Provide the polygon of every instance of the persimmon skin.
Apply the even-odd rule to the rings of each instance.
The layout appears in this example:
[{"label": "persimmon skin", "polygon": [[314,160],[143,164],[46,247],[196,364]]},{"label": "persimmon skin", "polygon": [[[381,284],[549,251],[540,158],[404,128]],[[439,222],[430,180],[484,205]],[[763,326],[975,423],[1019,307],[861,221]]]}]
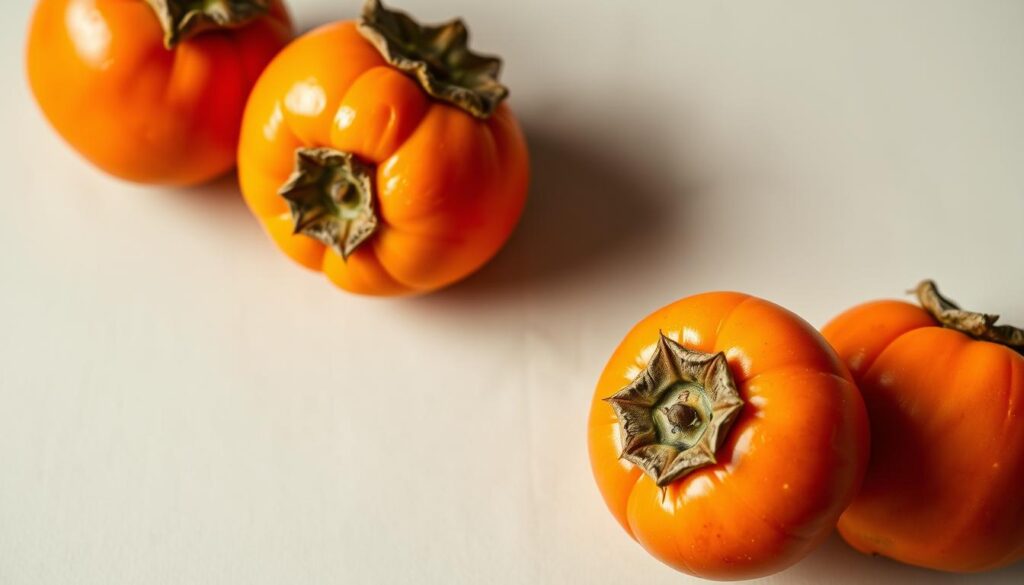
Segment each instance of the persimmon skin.
[{"label": "persimmon skin", "polygon": [[[588,442],[593,473],[605,502],[622,527],[656,558],[679,570],[705,578],[724,580],[756,578],[782,570],[805,556],[828,535],[859,486],[867,463],[869,436],[864,405],[850,375],[821,336],[802,319],[772,303],[740,293],[719,292],[687,297],[658,310],[633,327],[613,354],[599,379],[592,403],[588,427]],[[709,353],[724,352],[745,405],[716,456],[718,463],[701,468],[666,487],[663,495],[653,480],[634,465],[620,458],[620,424],[612,408],[603,400],[631,381],[645,366],[661,333],[693,350]]]},{"label": "persimmon skin", "polygon": [[139,183],[185,186],[203,183],[228,171],[234,166],[240,123],[249,90],[262,69],[292,36],[291,22],[282,4],[275,0],[267,14],[239,28],[205,32],[184,40],[168,51],[163,44],[164,33],[153,9],[142,0],[39,0],[32,18],[27,43],[27,74],[34,97],[51,125],[70,145],[94,165],[113,176]]},{"label": "persimmon skin", "polygon": [[951,572],[978,572],[1011,564],[1024,558],[1024,432],[1024,357],[1005,346],[973,339],[960,332],[940,327],[924,309],[901,301],[877,301],[849,309],[824,327],[822,332],[851,370],[868,406],[874,447],[863,487],[838,523],[840,533],[849,544],[861,552],[883,555],[908,564]]},{"label": "persimmon skin", "polygon": [[[244,118],[238,155],[239,177],[247,204],[282,251],[300,265],[323,272],[335,285],[354,293],[379,296],[420,294],[447,286],[471,274],[490,259],[510,236],[524,208],[528,179],[528,158],[525,140],[508,104],[502,103],[491,117],[481,120],[452,105],[431,99],[413,79],[388,65],[374,47],[359,34],[353,21],[329,23],[304,35],[285,48],[267,68],[254,88]],[[376,167],[376,209],[379,219],[376,233],[344,260],[322,242],[294,232],[287,202],[277,193],[294,169],[295,150],[300,147],[327,147],[353,154]]]}]

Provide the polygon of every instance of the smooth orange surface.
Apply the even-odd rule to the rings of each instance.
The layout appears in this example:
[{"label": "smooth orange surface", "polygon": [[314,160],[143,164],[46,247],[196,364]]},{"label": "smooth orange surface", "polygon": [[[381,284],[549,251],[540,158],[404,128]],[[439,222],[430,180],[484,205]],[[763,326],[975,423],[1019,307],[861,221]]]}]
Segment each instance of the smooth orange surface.
[{"label": "smooth orange surface", "polygon": [[214,178],[234,166],[238,134],[247,95],[263,67],[291,37],[291,26],[283,5],[275,1],[268,14],[238,29],[204,32],[168,50],[163,46],[163,31],[152,8],[142,0],[40,0],[31,21],[27,50],[28,77],[35,98],[53,127],[77,150],[99,168],[115,176],[134,182],[190,186]]},{"label": "smooth orange surface", "polygon": [[[752,579],[784,569],[806,555],[827,536],[858,488],[868,460],[868,426],[863,402],[848,373],[823,338],[801,318],[772,303],[740,293],[709,293],[682,299],[650,315],[633,328],[612,355],[598,383],[590,411],[589,446],[593,472],[608,507],[625,530],[654,556],[679,570],[709,579]],[[709,353],[725,352],[745,406],[717,455],[718,464],[702,468],[667,487],[663,493],[641,469],[620,458],[620,425],[613,410],[603,399],[625,386],[646,366],[661,333],[691,349]]]},{"label": "smooth orange surface", "polygon": [[1024,558],[1024,412],[1024,356],[998,344],[974,340],[959,332],[941,327],[921,308],[900,301],[879,301],[855,307],[830,322],[822,331],[852,371],[869,410],[873,443],[870,466],[862,489],[840,520],[839,530],[848,543],[862,552],[883,555],[909,564],[955,572],[981,571],[1006,565]]},{"label": "smooth orange surface", "polygon": [[[238,157],[240,183],[248,205],[280,248],[295,261],[311,269],[323,271],[336,285],[353,292],[372,295],[414,294],[441,288],[470,274],[491,258],[507,240],[522,213],[528,182],[528,158],[524,138],[510,109],[503,103],[492,117],[482,121],[455,107],[431,99],[414,80],[386,64],[375,48],[358,33],[353,22],[336,22],[315,30],[294,41],[270,64],[254,88],[244,118]],[[377,232],[344,261],[334,250],[305,235],[295,234],[287,203],[277,192],[292,172],[297,147],[328,147],[348,152],[376,165],[377,211],[379,218]]]}]

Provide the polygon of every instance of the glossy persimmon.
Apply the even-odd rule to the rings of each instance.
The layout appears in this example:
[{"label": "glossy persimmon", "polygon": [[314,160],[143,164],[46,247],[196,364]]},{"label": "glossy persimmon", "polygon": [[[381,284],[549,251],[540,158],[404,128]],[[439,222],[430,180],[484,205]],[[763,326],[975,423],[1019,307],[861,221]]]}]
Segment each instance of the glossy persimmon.
[{"label": "glossy persimmon", "polygon": [[839,532],[849,544],[862,552],[881,555],[913,565],[954,572],[976,572],[1004,566],[1024,558],[1024,405],[1024,330],[996,324],[996,316],[962,310],[940,294],[932,281],[924,281],[916,288],[921,306],[894,300],[872,301],[844,312],[823,328],[823,332],[852,372],[868,407],[873,441],[871,461],[862,489],[839,521]]},{"label": "glossy persimmon", "polygon": [[240,124],[248,93],[265,65],[291,38],[291,23],[280,0],[39,0],[30,24],[27,49],[27,72],[33,95],[50,123],[71,146],[103,171],[120,178],[141,183],[187,185],[201,183],[222,174],[234,166]]},{"label": "glossy persimmon", "polygon": [[373,0],[369,1],[360,20],[327,24],[295,40],[270,64],[255,87],[245,115],[238,157],[241,186],[249,206],[277,245],[298,264],[323,272],[338,286],[351,292],[383,296],[421,293],[441,288],[467,276],[491,258],[509,237],[522,212],[529,177],[526,143],[505,98],[507,91],[497,80],[500,61],[468,51],[466,29],[460,20],[438,26],[421,26],[403,13],[392,11]]},{"label": "glossy persimmon", "polygon": [[598,382],[589,415],[589,448],[593,473],[608,508],[629,535],[658,559],[681,571],[711,579],[743,579],[768,575],[795,563],[828,536],[861,482],[868,456],[868,427],[863,402],[847,371],[823,338],[801,318],[772,303],[745,294],[721,292],[688,297],[658,310],[633,328],[614,352]]}]

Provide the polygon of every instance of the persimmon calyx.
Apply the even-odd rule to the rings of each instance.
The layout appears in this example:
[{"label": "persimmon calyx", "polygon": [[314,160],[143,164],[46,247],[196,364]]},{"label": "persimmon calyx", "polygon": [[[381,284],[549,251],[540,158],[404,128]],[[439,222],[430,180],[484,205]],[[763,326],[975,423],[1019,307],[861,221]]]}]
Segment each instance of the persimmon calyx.
[{"label": "persimmon calyx", "polygon": [[743,405],[724,353],[711,354],[690,350],[662,334],[646,368],[629,384],[605,400],[610,404],[619,419],[622,443],[621,457],[640,467],[661,488],[702,467],[716,463],[715,454],[727,436]]},{"label": "persimmon calyx", "polygon": [[909,292],[915,293],[921,306],[937,321],[943,326],[959,331],[977,339],[1005,345],[1024,354],[1024,329],[1006,325],[995,325],[1000,316],[963,310],[955,303],[940,294],[934,281],[930,280],[922,280],[915,289]]},{"label": "persimmon calyx", "polygon": [[180,42],[202,32],[220,28],[237,28],[263,15],[269,10],[270,0],[145,0],[154,11],[164,31],[164,44],[167,49],[171,49]]},{"label": "persimmon calyx", "polygon": [[345,260],[375,232],[378,222],[375,208],[374,167],[349,153],[329,148],[311,148],[303,147],[296,150],[294,171],[277,193],[288,202],[294,226],[294,233],[309,236],[331,247]]},{"label": "persimmon calyx", "polygon": [[415,78],[430,96],[450,103],[481,119],[489,118],[508,93],[508,89],[498,81],[501,65],[500,58],[473,53],[468,47],[468,31],[461,18],[437,25],[421,25],[405,13],[386,9],[379,0],[366,0],[357,29],[381,54],[390,65]]}]

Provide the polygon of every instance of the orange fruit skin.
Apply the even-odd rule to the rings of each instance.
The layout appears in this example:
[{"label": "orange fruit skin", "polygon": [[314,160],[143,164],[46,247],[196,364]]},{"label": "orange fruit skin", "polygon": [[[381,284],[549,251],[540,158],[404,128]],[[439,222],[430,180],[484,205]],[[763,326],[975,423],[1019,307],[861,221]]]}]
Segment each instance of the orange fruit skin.
[{"label": "orange fruit skin", "polygon": [[[238,155],[239,177],[247,204],[282,251],[300,265],[323,272],[335,285],[354,293],[382,296],[417,294],[439,289],[466,277],[487,262],[507,240],[522,214],[528,183],[528,156],[524,137],[507,103],[502,103],[491,117],[483,121],[456,107],[431,99],[416,81],[387,64],[374,47],[358,33],[352,20],[325,25],[298,38],[275,58],[258,81],[246,109]],[[287,202],[277,193],[294,169],[295,150],[300,147],[327,147],[353,154],[376,166],[377,231],[345,260],[331,248],[305,235],[295,233]]]},{"label": "orange fruit skin", "polygon": [[[627,533],[659,560],[679,570],[705,578],[725,580],[754,578],[777,572],[804,557],[830,533],[859,486],[866,467],[869,444],[868,425],[864,405],[848,371],[818,332],[797,316],[772,303],[741,293],[715,292],[685,298],[654,312],[631,330],[612,355],[599,380],[590,410],[588,442],[593,473],[608,508]],[[718,463],[703,467],[660,490],[653,480],[631,463],[620,458],[620,424],[610,405],[602,400],[627,384],[646,366],[661,333],[691,349],[708,353],[724,352],[745,405],[716,456]]]},{"label": "orange fruit skin", "polygon": [[37,103],[52,126],[70,145],[95,166],[118,178],[140,183],[186,186],[203,183],[233,168],[240,124],[248,93],[263,68],[292,36],[291,23],[282,4],[275,0],[267,14],[239,28],[205,32],[183,41],[170,50],[163,45],[163,31],[152,8],[141,0],[39,0],[29,27],[26,62],[29,83]]},{"label": "orange fruit skin", "polygon": [[977,572],[1008,565],[1024,558],[1024,414],[1024,357],[1004,345],[975,340],[960,332],[940,327],[924,309],[901,301],[875,301],[852,308],[831,321],[822,331],[849,367],[862,392],[870,414],[873,443],[870,465],[861,491],[839,521],[839,532],[850,545],[862,552],[882,555],[908,564],[952,572]]}]

